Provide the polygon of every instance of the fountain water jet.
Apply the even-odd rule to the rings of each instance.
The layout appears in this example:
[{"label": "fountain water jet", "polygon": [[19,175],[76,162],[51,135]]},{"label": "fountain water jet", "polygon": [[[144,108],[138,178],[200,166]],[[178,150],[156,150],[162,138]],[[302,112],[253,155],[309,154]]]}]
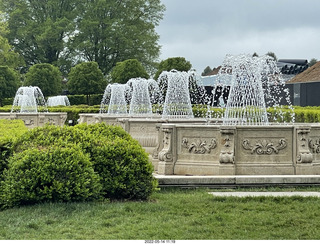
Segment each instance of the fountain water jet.
[{"label": "fountain water jet", "polygon": [[153,114],[152,109],[152,104],[161,104],[161,99],[159,87],[156,81],[152,79],[136,78],[131,78],[127,83],[127,84],[131,89],[131,97],[130,102],[129,115],[138,116],[149,116]]},{"label": "fountain water jet", "polygon": [[179,119],[194,118],[189,91],[189,80],[191,73],[187,72],[182,72],[174,70],[168,71],[170,72],[165,71],[160,74],[159,79],[159,83],[166,83],[162,81],[166,81],[167,87],[165,99],[164,103],[163,108],[162,118],[177,118]]},{"label": "fountain water jet", "polygon": [[44,97],[39,87],[34,87],[31,86],[27,87],[21,87],[17,90],[12,107],[11,112],[9,113],[0,113],[0,118],[3,119],[11,119],[9,120],[19,119],[23,120],[25,125],[29,128],[32,128],[40,126],[44,126],[45,124],[49,124],[63,126],[67,118],[67,113],[49,113],[47,107]]},{"label": "fountain water jet", "polygon": [[43,95],[42,92],[39,87],[34,86],[34,87],[30,86],[28,87],[21,87],[17,90],[11,111],[11,113],[33,113],[44,112],[48,112],[45,100]]},{"label": "fountain water jet", "polygon": [[57,96],[49,97],[47,101],[47,106],[70,106],[70,103],[68,97],[64,95],[59,95],[61,96]]},{"label": "fountain water jet", "polygon": [[[129,90],[129,88],[127,84],[123,84],[113,83],[115,84],[110,84],[106,87],[101,103],[100,110],[100,114],[103,113],[113,114],[118,115],[127,115],[128,113],[126,96]],[[108,109],[106,111],[106,105]]]}]

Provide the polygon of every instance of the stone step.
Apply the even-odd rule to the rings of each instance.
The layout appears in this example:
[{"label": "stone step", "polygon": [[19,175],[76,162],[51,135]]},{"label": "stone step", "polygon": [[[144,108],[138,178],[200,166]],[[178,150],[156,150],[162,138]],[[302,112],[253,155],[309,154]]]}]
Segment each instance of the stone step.
[{"label": "stone step", "polygon": [[250,175],[232,176],[195,176],[173,175],[162,175],[154,174],[155,178],[158,179],[159,185],[161,187],[199,187],[222,188],[249,187],[272,186],[320,186],[320,175],[262,175],[254,176]]}]

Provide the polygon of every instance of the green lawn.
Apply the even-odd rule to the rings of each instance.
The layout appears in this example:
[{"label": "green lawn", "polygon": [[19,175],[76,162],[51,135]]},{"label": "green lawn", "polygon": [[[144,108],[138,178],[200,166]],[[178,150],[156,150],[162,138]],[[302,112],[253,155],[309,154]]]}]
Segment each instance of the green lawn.
[{"label": "green lawn", "polygon": [[[214,197],[207,193],[212,190],[205,189],[191,190],[167,189],[154,193],[148,202],[111,202],[89,203],[65,203],[44,204],[4,210],[0,212],[0,239],[81,239],[102,239],[117,240],[121,239],[138,240],[185,240],[194,239],[207,240],[226,239],[230,240],[251,239],[269,240],[274,239],[320,239],[320,198],[310,197],[248,197],[244,198],[228,197]],[[320,187],[308,189],[314,191],[320,191]]]}]

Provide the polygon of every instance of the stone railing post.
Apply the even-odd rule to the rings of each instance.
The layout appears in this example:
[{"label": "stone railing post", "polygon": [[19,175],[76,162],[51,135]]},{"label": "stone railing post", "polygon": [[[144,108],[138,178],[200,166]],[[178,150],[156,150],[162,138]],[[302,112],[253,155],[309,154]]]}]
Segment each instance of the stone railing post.
[{"label": "stone railing post", "polygon": [[313,159],[313,156],[309,148],[309,141],[310,127],[297,127],[296,130],[296,143],[297,141],[296,149],[297,163],[312,163]]},{"label": "stone railing post", "polygon": [[221,150],[219,158],[219,162],[222,164],[234,164],[234,160],[235,154],[234,156],[235,138],[235,134],[236,128],[234,127],[221,127],[220,131],[221,135]]},{"label": "stone railing post", "polygon": [[177,145],[175,138],[176,137],[175,132],[176,130],[174,125],[166,125],[162,128],[163,136],[163,146],[162,150],[158,153],[158,157],[159,161],[158,166],[158,172],[159,174],[168,175],[173,175],[174,173],[174,166],[176,158],[176,149]]}]

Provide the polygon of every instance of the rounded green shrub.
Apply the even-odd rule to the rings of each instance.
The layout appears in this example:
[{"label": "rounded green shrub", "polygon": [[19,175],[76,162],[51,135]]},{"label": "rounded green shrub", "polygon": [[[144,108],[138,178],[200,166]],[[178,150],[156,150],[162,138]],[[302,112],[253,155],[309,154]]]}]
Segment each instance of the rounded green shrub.
[{"label": "rounded green shrub", "polygon": [[1,184],[1,206],[8,207],[45,202],[49,201],[54,202],[86,201],[96,199],[100,197],[101,185],[97,174],[95,173],[91,162],[89,156],[83,153],[81,148],[75,145],[69,144],[68,148],[56,146],[48,147],[31,148],[15,154],[9,161],[9,168],[4,171],[4,179]]},{"label": "rounded green shrub", "polygon": [[98,174],[102,188],[101,193],[103,197],[114,199],[147,199],[155,188],[157,184],[156,180],[153,176],[153,167],[146,153],[139,143],[120,127],[112,126],[101,123],[92,125],[82,124],[72,127],[60,127],[49,125],[31,130],[20,137],[13,146],[16,152],[28,150],[28,148],[41,148],[56,145],[60,147],[66,146],[71,143],[79,146],[84,153],[89,155],[89,158],[93,165],[94,171]]}]

